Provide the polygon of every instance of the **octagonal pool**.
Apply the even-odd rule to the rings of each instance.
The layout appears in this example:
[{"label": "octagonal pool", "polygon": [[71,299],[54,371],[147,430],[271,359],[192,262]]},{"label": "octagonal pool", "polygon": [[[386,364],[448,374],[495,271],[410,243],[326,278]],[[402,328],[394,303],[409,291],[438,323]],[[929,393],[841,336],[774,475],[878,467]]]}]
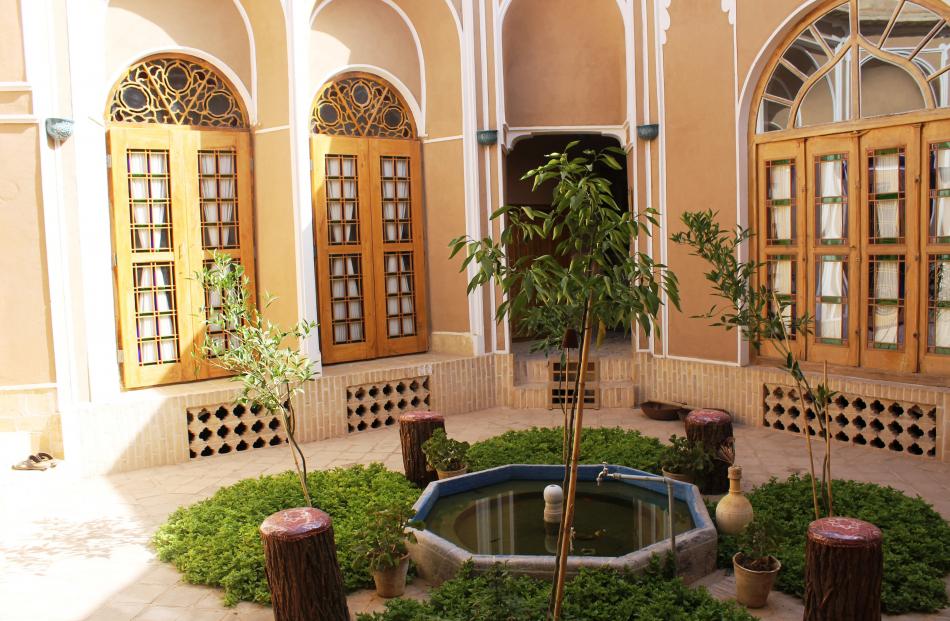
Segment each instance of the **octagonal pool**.
[{"label": "octagonal pool", "polygon": [[[453,577],[462,563],[471,560],[478,571],[496,563],[506,563],[513,573],[547,577],[553,572],[557,535],[544,527],[542,490],[549,484],[561,484],[564,466],[511,465],[431,483],[415,505],[416,519],[424,521],[425,529],[417,534],[417,543],[411,546],[411,554],[423,576],[437,583]],[[670,525],[666,484],[662,480],[594,482],[604,466],[580,466],[576,506],[574,551],[568,561],[569,575],[584,566],[642,569],[654,554],[664,555],[670,551]],[[696,487],[675,482],[672,527],[675,534],[679,574],[690,581],[714,570],[717,534]],[[648,474],[631,468],[609,466],[610,473],[644,476]]]}]

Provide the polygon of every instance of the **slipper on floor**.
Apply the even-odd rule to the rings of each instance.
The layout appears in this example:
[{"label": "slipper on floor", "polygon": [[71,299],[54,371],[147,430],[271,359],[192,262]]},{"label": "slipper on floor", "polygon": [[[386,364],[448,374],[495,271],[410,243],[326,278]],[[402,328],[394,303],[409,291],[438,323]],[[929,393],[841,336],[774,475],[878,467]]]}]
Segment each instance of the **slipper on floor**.
[{"label": "slipper on floor", "polygon": [[47,463],[51,467],[56,467],[57,463],[55,459],[49,454],[44,452],[40,452],[35,455],[30,457],[32,458],[36,457],[35,461],[39,463]]},{"label": "slipper on floor", "polygon": [[31,456],[21,462],[18,463],[11,466],[13,470],[46,470],[50,468],[50,462],[48,461],[38,459],[36,456],[31,455]]}]

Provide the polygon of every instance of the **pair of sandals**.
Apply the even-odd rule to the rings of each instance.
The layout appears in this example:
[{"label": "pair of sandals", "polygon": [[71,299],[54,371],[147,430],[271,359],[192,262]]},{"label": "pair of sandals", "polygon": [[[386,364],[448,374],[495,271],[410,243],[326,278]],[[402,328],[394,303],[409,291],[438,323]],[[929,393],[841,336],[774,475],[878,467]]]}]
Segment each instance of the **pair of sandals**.
[{"label": "pair of sandals", "polygon": [[12,466],[12,470],[47,470],[56,466],[57,462],[49,453],[41,452],[35,455],[31,455],[26,459]]}]

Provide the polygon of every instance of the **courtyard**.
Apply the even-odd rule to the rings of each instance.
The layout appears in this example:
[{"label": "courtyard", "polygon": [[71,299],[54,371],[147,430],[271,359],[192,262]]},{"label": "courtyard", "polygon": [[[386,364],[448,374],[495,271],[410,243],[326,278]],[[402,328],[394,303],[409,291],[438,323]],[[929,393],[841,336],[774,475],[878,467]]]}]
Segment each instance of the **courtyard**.
[{"label": "courtyard", "polygon": [[[158,561],[149,542],[154,531],[176,508],[207,498],[220,488],[249,477],[284,472],[291,466],[289,451],[283,446],[194,460],[188,463],[107,476],[76,477],[68,460],[47,472],[3,472],[2,537],[0,541],[0,599],[3,603],[1,618],[11,621],[150,621],[262,621],[274,618],[270,608],[245,602],[229,608],[221,604],[221,589],[186,584],[172,565]],[[911,496],[920,495],[946,518],[950,517],[950,464],[886,455],[861,447],[835,446],[836,477],[892,486]],[[807,458],[801,437],[766,429],[740,425],[736,427],[737,463],[743,467],[745,491],[770,479],[807,472]],[[311,468],[323,469],[376,462],[401,472],[402,460],[395,426],[303,445]],[[473,442],[514,429],[557,425],[560,411],[496,408],[446,417],[446,428],[453,437]],[[661,438],[680,431],[682,423],[652,421],[635,409],[607,409],[585,413],[585,427],[617,426]],[[803,608],[799,599],[773,591],[767,607],[753,612],[758,617],[777,621],[801,619]],[[721,600],[734,597],[734,580],[721,569],[699,582]],[[382,609],[384,601],[371,591],[357,591],[348,597],[352,614]],[[950,609],[929,615],[915,614],[887,618],[950,620]],[[417,579],[407,587],[408,597],[425,597],[428,585]]]}]

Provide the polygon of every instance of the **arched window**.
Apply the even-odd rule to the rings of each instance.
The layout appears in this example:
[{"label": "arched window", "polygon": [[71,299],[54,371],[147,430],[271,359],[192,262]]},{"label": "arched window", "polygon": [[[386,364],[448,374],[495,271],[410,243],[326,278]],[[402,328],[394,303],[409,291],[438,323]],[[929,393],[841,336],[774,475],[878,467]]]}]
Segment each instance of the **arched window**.
[{"label": "arched window", "polygon": [[346,73],[323,86],[314,101],[311,118],[313,177],[313,203],[322,359],[330,363],[426,351],[428,337],[420,149],[409,109],[395,88],[378,77],[363,73]]},{"label": "arched window", "polygon": [[196,59],[175,56],[150,58],[130,67],[113,89],[107,110],[119,334],[124,385],[129,388],[211,377],[222,373],[206,365],[196,365],[190,352],[203,338],[199,312],[220,303],[220,295],[202,290],[193,276],[211,261],[213,252],[230,254],[253,280],[253,215],[250,173],[251,154],[246,112],[228,81],[210,66]]},{"label": "arched window", "polygon": [[950,39],[950,7],[930,0],[854,0],[831,3],[813,13],[781,47],[757,89],[756,115],[751,128],[756,163],[754,174],[758,257],[762,264],[761,278],[777,296],[793,303],[787,312],[796,318],[806,312],[813,320],[813,334],[792,336],[799,354],[811,360],[890,371],[950,375]]}]

